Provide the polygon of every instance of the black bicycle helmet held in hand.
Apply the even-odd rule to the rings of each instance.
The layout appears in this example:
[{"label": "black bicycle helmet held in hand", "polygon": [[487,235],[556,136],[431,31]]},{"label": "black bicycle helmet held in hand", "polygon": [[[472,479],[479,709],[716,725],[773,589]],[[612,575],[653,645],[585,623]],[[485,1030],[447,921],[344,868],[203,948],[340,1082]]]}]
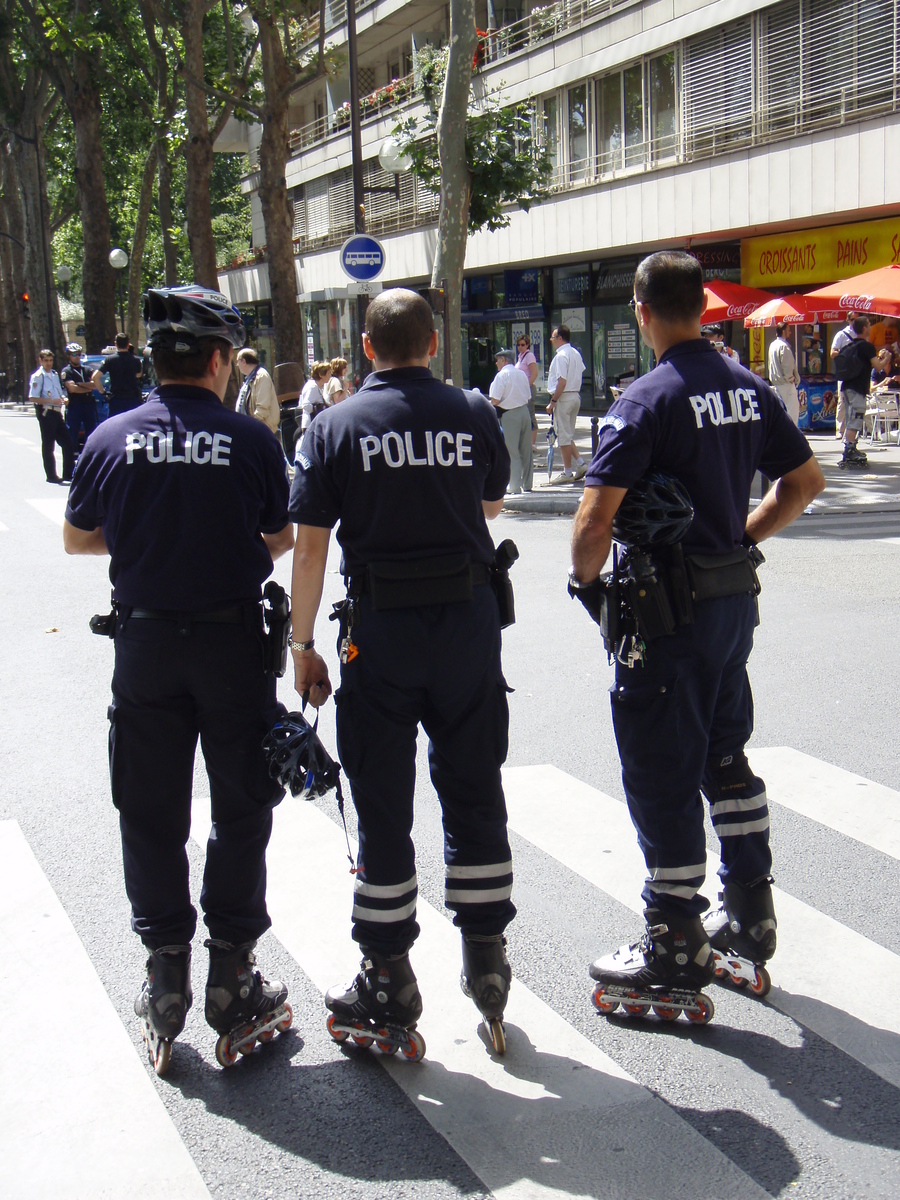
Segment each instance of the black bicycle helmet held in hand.
[{"label": "black bicycle helmet held in hand", "polygon": [[650,470],[629,488],[613,520],[612,531],[615,539],[626,546],[645,548],[675,544],[683,539],[693,519],[694,511],[689,495],[683,485],[672,476],[658,470]]},{"label": "black bicycle helmet held in hand", "polygon": [[240,349],[245,343],[246,331],[239,314],[224,295],[195,283],[177,287],[149,289],[144,296],[144,319],[151,348],[163,348],[180,353],[195,353],[202,339],[219,338]]}]

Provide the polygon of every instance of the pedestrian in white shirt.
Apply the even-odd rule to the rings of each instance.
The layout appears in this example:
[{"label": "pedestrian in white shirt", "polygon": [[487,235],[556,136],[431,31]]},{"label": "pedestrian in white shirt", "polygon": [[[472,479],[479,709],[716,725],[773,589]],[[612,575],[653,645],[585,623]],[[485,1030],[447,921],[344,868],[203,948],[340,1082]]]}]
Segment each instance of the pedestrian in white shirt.
[{"label": "pedestrian in white shirt", "polygon": [[548,387],[551,397],[547,410],[555,424],[559,448],[563,459],[563,472],[548,481],[544,486],[551,486],[581,479],[586,473],[588,466],[575,447],[575,425],[580,406],[580,389],[585,366],[579,351],[570,343],[570,331],[566,325],[559,325],[551,331],[550,340],[555,352],[548,374]]},{"label": "pedestrian in white shirt", "polygon": [[[71,483],[74,466],[74,445],[63,416],[63,406],[66,396],[58,374],[53,368],[54,354],[50,349],[41,349],[40,354],[40,367],[31,376],[29,382],[29,398],[34,401],[41,434],[42,456],[47,483]],[[63,463],[62,480],[57,473],[55,455],[55,444],[61,447]]]},{"label": "pedestrian in white shirt", "polygon": [[769,382],[781,399],[794,424],[798,424],[800,410],[798,392],[800,380],[794,355],[789,343],[785,338],[786,324],[782,322],[776,326],[776,337],[769,348],[768,357],[768,370]]},{"label": "pedestrian in white shirt", "polygon": [[[847,315],[847,325],[839,331],[833,338],[830,350],[830,354],[832,362],[839,352],[851,341],[857,336],[853,328],[853,323],[856,318],[855,312],[849,311]],[[836,430],[835,437],[843,441],[845,431],[847,412],[847,406],[841,381],[837,381]]]},{"label": "pedestrian in white shirt", "polygon": [[531,387],[527,375],[515,366],[516,354],[513,349],[502,349],[494,356],[498,373],[490,385],[489,396],[492,404],[499,409],[501,425],[511,462],[510,480],[507,494],[513,495],[531,491],[533,483],[533,463],[531,437],[531,420],[528,406],[531,396]]}]

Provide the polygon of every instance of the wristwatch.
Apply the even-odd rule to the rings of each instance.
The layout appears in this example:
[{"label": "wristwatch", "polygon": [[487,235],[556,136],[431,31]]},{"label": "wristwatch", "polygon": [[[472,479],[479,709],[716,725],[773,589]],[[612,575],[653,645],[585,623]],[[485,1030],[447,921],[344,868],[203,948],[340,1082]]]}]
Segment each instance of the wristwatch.
[{"label": "wristwatch", "polygon": [[315,645],[315,639],[311,638],[307,641],[300,642],[292,640],[290,644],[291,650],[296,652],[301,653],[314,649]]}]

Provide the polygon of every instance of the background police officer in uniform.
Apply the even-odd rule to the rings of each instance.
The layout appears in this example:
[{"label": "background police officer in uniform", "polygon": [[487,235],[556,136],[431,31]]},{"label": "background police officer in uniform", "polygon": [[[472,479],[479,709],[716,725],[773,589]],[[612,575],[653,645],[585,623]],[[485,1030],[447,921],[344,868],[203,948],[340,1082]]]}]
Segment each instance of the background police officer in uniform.
[{"label": "background police officer in uniform", "polygon": [[[336,524],[353,612],[341,622],[341,685],[336,695],[338,748],[359,817],[359,850],[353,910],[353,935],[366,957],[353,985],[329,991],[325,1002],[336,1015],[412,1028],[423,1008],[407,953],[420,930],[415,918],[417,885],[412,829],[417,727],[420,721],[428,736],[430,774],[441,802],[445,829],[446,901],[463,933],[464,975],[482,1012],[500,1018],[510,977],[501,934],[516,913],[511,897],[512,868],[500,767],[507,754],[508,706],[501,667],[498,605],[487,579],[494,548],[484,520],[500,513],[511,467],[499,423],[487,401],[435,380],[427,367],[438,343],[430,305],[410,290],[394,289],[381,294],[369,305],[363,347],[376,366],[356,395],[318,415],[298,448],[289,512],[298,525],[292,586],[295,687],[319,706],[330,692],[327,667],[312,643],[331,530]],[[487,975],[495,993],[486,999]]]},{"label": "background police officer in uniform", "polygon": [[64,525],[64,546],[70,554],[109,554],[114,603],[115,666],[112,686],[110,757],[112,796],[120,817],[126,890],[132,907],[132,926],[149,950],[148,979],[136,1008],[169,1043],[181,1031],[190,1002],[190,944],[196,925],[185,846],[189,836],[193,763],[198,735],[209,775],[212,823],[200,902],[209,931],[210,965],[206,1016],[220,1033],[282,1001],[287,991],[252,971],[254,942],[270,926],[265,897],[265,853],[272,826],[272,809],[284,792],[270,777],[260,743],[276,717],[275,676],[264,669],[260,593],[276,558],[290,549],[294,538],[287,512],[287,484],[280,444],[263,424],[225,409],[221,403],[230,374],[233,348],[243,345],[245,331],[238,315],[221,294],[192,285],[150,291],[145,299],[145,316],[160,386],[151,402],[107,420],[91,435],[78,462]]},{"label": "background police officer in uniform", "polygon": [[[643,340],[655,351],[659,366],[627,388],[605,418],[574,527],[572,551],[574,589],[593,586],[609,554],[614,520],[628,490],[650,470],[666,472],[687,489],[695,515],[678,549],[687,559],[693,616],[666,635],[620,648],[611,700],[625,793],[649,872],[643,892],[648,931],[642,941],[596,962],[590,973],[605,984],[702,986],[713,977],[709,940],[761,964],[775,951],[775,919],[771,893],[768,809],[763,782],[751,773],[743,750],[752,730],[752,700],[746,667],[758,614],[743,548],[776,533],[794,520],[824,487],[824,478],[802,434],[794,427],[775,394],[755,376],[702,339],[700,329],[704,298],[701,266],[689,254],[662,252],[642,260],[634,282],[635,309]],[[710,803],[713,823],[721,842],[724,908],[701,923],[706,854],[701,789]],[[748,518],[751,485],[757,468],[777,483]]]}]

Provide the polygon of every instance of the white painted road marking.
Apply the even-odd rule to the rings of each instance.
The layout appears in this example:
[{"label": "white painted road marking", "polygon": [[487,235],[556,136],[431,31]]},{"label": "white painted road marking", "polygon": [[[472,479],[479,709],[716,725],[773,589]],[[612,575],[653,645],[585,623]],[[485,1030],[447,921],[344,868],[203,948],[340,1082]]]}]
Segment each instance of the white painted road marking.
[{"label": "white painted road marking", "polygon": [[[774,985],[767,1001],[800,1023],[805,1025],[895,1086],[900,1087],[900,1016],[895,999],[900,992],[900,957],[777,888],[774,892],[778,924],[778,950],[771,967]],[[505,768],[503,778],[511,829],[634,912],[643,913],[641,891],[645,875],[644,862],[626,806],[552,766]],[[865,1009],[852,1002],[853,989],[840,965],[851,963],[854,978],[867,981]],[[714,880],[718,861],[707,863],[707,895]],[[603,945],[597,952],[614,949]]]},{"label": "white painted road marking", "polygon": [[38,499],[28,499],[27,503],[62,528],[68,496],[67,492],[62,495]]},{"label": "white painted road marking", "polygon": [[[34,1200],[135,1200],[160,1197],[209,1200],[209,1192],[157,1094],[72,925],[14,820],[0,822],[0,942],[15,950],[0,958],[0,1140],[4,1188],[13,1182],[16,1194]],[[28,1028],[27,1008],[35,1009],[34,996],[45,996],[44,1007],[60,1010],[47,1018],[44,1029]],[[22,997],[25,986],[33,999]]]},{"label": "white painted road marking", "polygon": [[900,792],[790,748],[782,747],[749,751],[748,756],[752,767],[765,780],[768,799],[894,858],[900,859]]}]

